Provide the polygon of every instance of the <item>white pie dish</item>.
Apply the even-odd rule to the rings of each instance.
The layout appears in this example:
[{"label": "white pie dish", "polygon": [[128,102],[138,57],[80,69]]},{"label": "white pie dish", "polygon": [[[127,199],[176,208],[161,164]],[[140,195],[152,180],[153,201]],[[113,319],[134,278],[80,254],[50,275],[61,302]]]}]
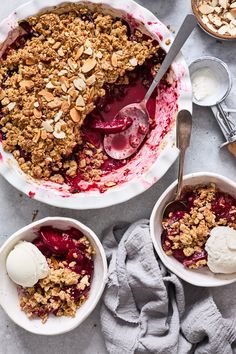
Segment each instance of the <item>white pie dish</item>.
[{"label": "white pie dish", "polygon": [[[48,217],[32,223],[24,227],[17,231],[4,243],[0,249],[0,305],[9,317],[19,326],[32,333],[42,335],[58,335],[72,330],[82,323],[89,315],[93,311],[102,295],[106,283],[107,271],[107,264],[104,250],[98,238],[92,230],[80,222],[74,219],[59,217]],[[41,319],[36,319],[30,320],[20,308],[16,284],[11,281],[6,271],[6,259],[10,251],[14,248],[15,244],[21,240],[31,241],[36,238],[35,232],[42,226],[49,226],[49,225],[63,230],[72,227],[74,227],[80,230],[87,236],[94,248],[96,253],[94,257],[94,273],[88,298],[84,304],[77,310],[75,317],[58,317],[50,315],[46,323],[42,324]]]},{"label": "white pie dish", "polygon": [[[188,68],[183,57],[180,53],[173,65],[173,70],[178,82],[178,92],[179,96],[175,106],[169,111],[164,111],[164,115],[169,114],[172,121],[170,131],[162,138],[157,142],[154,137],[158,135],[158,128],[153,131],[150,141],[155,147],[152,151],[146,144],[140,151],[138,158],[125,166],[130,168],[131,172],[129,176],[121,178],[122,170],[110,174],[104,182],[115,179],[119,181],[123,180],[125,181],[115,187],[108,189],[104,194],[97,191],[82,192],[75,194],[71,194],[67,185],[58,185],[54,183],[36,180],[28,177],[21,171],[12,155],[4,152],[1,146],[0,172],[12,185],[28,195],[36,199],[45,203],[64,208],[79,209],[88,209],[105,207],[123,202],[143,192],[160,179],[176,159],[178,152],[175,146],[175,118],[177,111],[183,109],[192,110],[192,94]],[[153,37],[157,39],[165,50],[168,51],[169,46],[165,43],[172,38],[168,29],[149,11],[131,0],[116,4],[109,0],[103,1],[102,6],[99,0],[95,0],[87,3],[89,7],[96,5],[104,11],[126,18],[132,13],[132,18],[136,20],[142,30],[151,33]],[[0,24],[0,42],[5,40],[9,31],[17,25],[17,21],[36,14],[41,11],[60,4],[61,0],[50,0],[52,1],[43,0],[39,1],[33,0],[17,8],[9,17]],[[77,2],[81,1],[68,1],[68,3]]]},{"label": "white pie dish", "polygon": [[[215,274],[206,267],[197,270],[187,269],[178,261],[174,257],[166,255],[162,247],[161,242],[162,225],[161,224],[163,210],[165,205],[170,201],[174,199],[174,194],[177,183],[175,180],[165,191],[160,197],[155,205],[150,218],[150,231],[155,250],[163,263],[169,270],[185,281],[196,286],[213,287],[223,286],[232,283],[236,281],[236,273],[230,274]],[[215,183],[218,188],[222,191],[228,193],[234,197],[236,197],[236,183],[225,177],[215,173],[199,172],[197,173],[189,174],[184,177],[184,185],[192,186],[200,184],[204,184]]]}]

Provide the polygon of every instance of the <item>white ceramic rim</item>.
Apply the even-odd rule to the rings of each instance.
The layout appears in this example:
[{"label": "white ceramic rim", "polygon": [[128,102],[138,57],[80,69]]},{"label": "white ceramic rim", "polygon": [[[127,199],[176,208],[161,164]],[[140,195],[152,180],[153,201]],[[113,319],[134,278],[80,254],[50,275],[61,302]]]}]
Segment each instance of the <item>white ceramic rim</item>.
[{"label": "white ceramic rim", "polygon": [[[163,176],[176,159],[178,155],[178,151],[175,145],[175,133],[172,128],[163,141],[165,146],[155,162],[148,171],[141,176],[119,186],[111,188],[102,194],[98,191],[94,191],[82,193],[63,195],[58,188],[48,188],[25,175],[20,169],[12,155],[3,151],[1,144],[0,146],[0,152],[3,158],[0,162],[0,174],[11,184],[17,189],[39,201],[53,206],[80,210],[85,209],[96,209],[106,207],[124,202],[138,195],[148,189]],[[153,23],[157,26],[162,37],[161,41],[157,35],[155,35],[162,48],[168,51],[169,46],[164,42],[172,38],[170,31],[148,10],[132,0],[120,0],[118,3],[111,0],[104,0],[101,5],[107,5],[118,11],[124,11],[132,14],[133,18],[143,23],[145,22],[145,27],[152,32],[149,23]],[[20,6],[10,15],[0,23],[0,42],[5,40],[10,30],[16,26],[18,20],[23,19],[36,14],[40,11],[65,3],[60,0],[32,0]],[[188,67],[181,53],[180,53],[175,60],[173,64],[174,71],[181,81],[178,103],[178,110],[186,109],[192,112],[192,93],[191,84]],[[80,0],[68,0],[66,3],[84,3]],[[101,0],[93,0],[89,3],[101,4]]]},{"label": "white ceramic rim", "polygon": [[[164,265],[172,272],[185,281],[193,285],[203,287],[211,287],[222,286],[236,282],[236,273],[234,279],[226,279],[220,284],[216,285],[199,283],[194,278],[190,281],[188,277],[183,274],[178,272],[172,264],[168,263],[168,265],[166,264],[166,260],[163,253],[160,250],[155,236],[154,227],[156,213],[159,207],[170,191],[172,191],[177,185],[178,180],[175,180],[163,193],[157,201],[152,211],[150,219],[150,232],[152,241],[155,249],[159,257]],[[236,190],[236,183],[226,177],[216,173],[206,172],[199,172],[188,174],[184,176],[184,181],[196,177],[205,177],[214,178],[218,179],[231,186]]]},{"label": "white ceramic rim", "polygon": [[84,231],[89,234],[89,237],[93,240],[97,247],[99,251],[102,261],[102,265],[104,273],[101,281],[101,285],[97,293],[94,301],[92,305],[82,318],[67,330],[61,330],[54,334],[52,333],[49,334],[45,333],[38,333],[35,331],[30,331],[29,328],[26,328],[15,318],[10,315],[7,307],[4,306],[0,303],[1,306],[5,312],[9,317],[12,321],[22,328],[31,333],[49,336],[57,335],[69,332],[79,326],[83,321],[87,319],[87,318],[96,307],[103,293],[106,284],[107,278],[107,262],[105,252],[100,240],[92,230],[84,224],[76,219],[64,217],[46,217],[29,224],[26,226],[20,229],[11,235],[3,244],[0,249],[0,255],[11,242],[18,236],[24,232],[28,230],[32,229],[45,222],[50,221],[57,221],[72,222],[78,226],[78,228]]}]

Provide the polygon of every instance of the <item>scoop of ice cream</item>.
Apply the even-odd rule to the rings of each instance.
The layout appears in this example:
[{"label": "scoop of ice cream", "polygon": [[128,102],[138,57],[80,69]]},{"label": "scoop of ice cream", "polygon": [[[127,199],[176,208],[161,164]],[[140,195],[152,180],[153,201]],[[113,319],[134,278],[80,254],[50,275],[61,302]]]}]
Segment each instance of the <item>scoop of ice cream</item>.
[{"label": "scoop of ice cream", "polygon": [[215,273],[219,273],[230,274],[236,272],[236,230],[229,227],[219,226],[212,229],[209,237],[206,243],[205,247],[208,254],[208,259],[207,263],[210,270]]},{"label": "scoop of ice cream", "polygon": [[39,279],[43,279],[48,275],[49,269],[46,258],[35,245],[26,241],[22,241],[24,242],[19,242],[9,254],[6,261],[6,266],[7,272],[12,281],[21,286],[26,287],[31,287],[37,283]]}]

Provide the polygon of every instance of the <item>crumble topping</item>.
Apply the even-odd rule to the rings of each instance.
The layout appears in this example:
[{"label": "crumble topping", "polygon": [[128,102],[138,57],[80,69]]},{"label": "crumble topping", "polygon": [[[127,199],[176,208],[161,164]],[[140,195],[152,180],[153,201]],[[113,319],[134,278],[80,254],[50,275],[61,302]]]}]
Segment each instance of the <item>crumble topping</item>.
[{"label": "crumble topping", "polygon": [[171,212],[167,218],[163,222],[163,227],[167,234],[163,239],[163,248],[166,254],[174,256],[189,268],[199,268],[207,264],[207,254],[205,250],[205,244],[210,235],[210,231],[216,226],[229,226],[236,229],[236,201],[230,196],[217,190],[215,184],[211,184],[207,186],[198,186],[193,188],[189,193],[188,189],[181,200],[186,201],[188,210],[185,212]]},{"label": "crumble topping", "polygon": [[[54,256],[47,257],[47,261],[50,269],[48,276],[40,280],[32,287],[25,288],[19,287],[20,306],[29,318],[33,319],[39,317],[44,324],[47,321],[48,317],[51,313],[58,317],[65,316],[69,316],[74,317],[78,308],[86,301],[90,289],[91,279],[91,275],[86,268],[86,264],[81,264],[81,261],[77,258],[81,256],[76,251],[71,255],[72,261],[64,260],[60,257]],[[91,260],[95,252],[87,238],[84,235],[77,244],[84,245],[85,249],[84,252],[87,260]]]},{"label": "crumble topping", "polygon": [[[144,63],[146,59],[151,58],[157,51],[158,45],[150,39],[145,39],[141,33],[136,30],[132,40],[128,32],[127,26],[119,19],[99,13],[91,13],[85,8],[76,7],[72,12],[61,14],[49,13],[27,19],[22,25],[30,34],[29,38],[19,48],[9,48],[8,52],[0,61],[0,121],[1,130],[5,137],[2,142],[4,149],[13,154],[23,171],[33,177],[47,179],[59,183],[64,183],[64,176],[59,172],[62,168],[69,177],[75,177],[78,166],[83,169],[83,179],[88,180],[99,180],[101,173],[99,169],[102,163],[108,157],[101,151],[97,151],[94,159],[94,147],[84,142],[81,133],[81,128],[87,115],[95,108],[97,99],[106,95],[105,85],[116,84],[126,85],[130,82],[127,74]],[[85,146],[81,151],[82,157],[78,161],[70,158],[65,162],[65,158],[71,155],[75,146]]]}]

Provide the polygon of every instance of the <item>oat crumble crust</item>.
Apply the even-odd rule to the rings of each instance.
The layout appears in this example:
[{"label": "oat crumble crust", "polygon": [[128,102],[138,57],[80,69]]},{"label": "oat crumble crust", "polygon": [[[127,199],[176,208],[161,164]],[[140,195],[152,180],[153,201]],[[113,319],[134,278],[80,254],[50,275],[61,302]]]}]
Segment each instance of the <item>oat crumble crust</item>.
[{"label": "oat crumble crust", "polygon": [[[83,144],[81,133],[81,127],[86,117],[94,108],[97,99],[105,95],[104,84],[128,84],[128,78],[127,73],[135,69],[136,65],[141,65],[155,54],[159,46],[150,39],[144,39],[139,31],[135,32],[136,41],[129,40],[126,26],[118,19],[97,12],[90,14],[86,8],[75,7],[73,11],[63,14],[49,13],[27,19],[33,30],[33,37],[27,40],[23,48],[11,49],[6,58],[0,60],[0,99],[3,115],[0,120],[1,130],[7,137],[2,142],[4,150],[12,153],[25,173],[33,177],[63,183],[65,178],[59,173],[61,169],[66,170],[66,176],[75,177],[78,165],[76,160],[69,160],[64,163],[64,158],[72,153],[74,146]],[[99,180],[101,175],[99,168],[107,157],[100,150],[94,158],[93,145],[87,144],[79,163],[84,172],[84,180]],[[21,155],[21,149],[26,153],[27,157]],[[92,15],[93,22],[87,19]]]},{"label": "oat crumble crust", "polygon": [[[171,224],[172,213],[170,213],[169,217],[163,221],[163,228],[171,230],[168,237],[173,243],[170,250],[164,252],[168,255],[171,255],[173,250],[182,249],[185,256],[188,257],[192,255],[196,252],[200,253],[204,251],[206,242],[209,237],[211,229],[217,226],[228,226],[236,229],[236,222],[228,222],[228,219],[222,218],[216,221],[216,216],[212,210],[212,203],[218,190],[217,189],[215,184],[211,184],[207,186],[201,186],[193,188],[193,192],[197,194],[197,198],[194,200],[194,204],[189,213],[186,212],[182,218]],[[207,264],[206,259],[197,261],[198,262],[188,267],[197,269]],[[234,213],[236,221],[236,208],[232,208],[232,216]],[[169,242],[168,246],[170,246]]]},{"label": "oat crumble crust", "polygon": [[[35,286],[26,288],[20,287],[19,291],[20,303],[21,308],[29,318],[33,319],[39,317],[44,324],[47,320],[51,312],[58,317],[65,316],[74,317],[78,308],[87,300],[87,292],[89,291],[91,280],[89,275],[83,273],[83,271],[79,274],[73,271],[73,267],[77,264],[74,262],[61,261],[53,257],[47,258],[47,260],[50,270],[48,276],[38,281]],[[86,244],[86,257],[91,260],[95,252],[86,236],[80,239],[80,243]],[[82,295],[75,298],[73,295],[75,290],[78,291],[82,291]],[[74,254],[74,258],[76,258],[77,254]]]}]

